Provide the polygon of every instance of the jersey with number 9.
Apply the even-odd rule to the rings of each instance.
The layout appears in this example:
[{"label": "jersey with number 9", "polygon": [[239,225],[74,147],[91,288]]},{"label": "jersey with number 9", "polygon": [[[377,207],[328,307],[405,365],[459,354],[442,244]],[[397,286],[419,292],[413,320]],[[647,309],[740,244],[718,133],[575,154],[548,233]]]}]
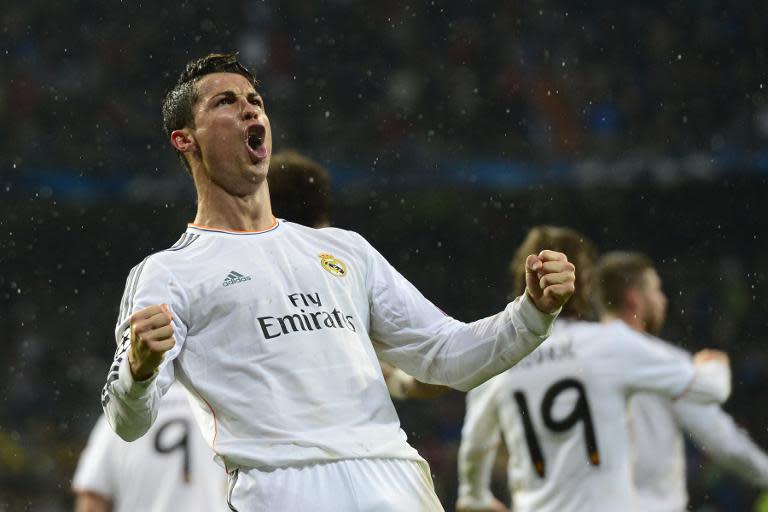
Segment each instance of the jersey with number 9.
[{"label": "jersey with number 9", "polygon": [[100,417],[81,456],[72,484],[75,493],[84,492],[94,493],[111,502],[113,512],[176,510],[228,510],[226,499],[226,471],[213,461],[213,453],[203,438],[195,421],[184,391],[180,384],[174,384],[162,399],[158,415],[151,429],[142,437],[131,443],[123,441],[110,428],[104,416]]}]

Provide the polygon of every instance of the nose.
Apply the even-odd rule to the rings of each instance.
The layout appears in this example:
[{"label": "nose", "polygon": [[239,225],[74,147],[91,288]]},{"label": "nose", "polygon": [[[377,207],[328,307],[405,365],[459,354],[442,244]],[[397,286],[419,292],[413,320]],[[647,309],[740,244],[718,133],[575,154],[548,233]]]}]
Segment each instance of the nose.
[{"label": "nose", "polygon": [[243,109],[242,118],[247,121],[250,120],[255,119],[258,117],[258,113],[254,108],[250,107],[247,107]]},{"label": "nose", "polygon": [[258,118],[259,110],[257,106],[246,100],[243,100],[244,105],[242,108],[242,116],[244,120],[249,120]]}]

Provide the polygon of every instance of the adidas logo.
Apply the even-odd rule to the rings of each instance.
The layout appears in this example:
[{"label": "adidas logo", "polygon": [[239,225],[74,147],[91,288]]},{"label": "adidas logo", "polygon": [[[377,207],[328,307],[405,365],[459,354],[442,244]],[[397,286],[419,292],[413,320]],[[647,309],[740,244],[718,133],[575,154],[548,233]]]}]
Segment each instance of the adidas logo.
[{"label": "adidas logo", "polygon": [[223,286],[225,287],[242,282],[251,280],[251,276],[245,276],[235,271],[230,271],[228,275],[223,282]]}]

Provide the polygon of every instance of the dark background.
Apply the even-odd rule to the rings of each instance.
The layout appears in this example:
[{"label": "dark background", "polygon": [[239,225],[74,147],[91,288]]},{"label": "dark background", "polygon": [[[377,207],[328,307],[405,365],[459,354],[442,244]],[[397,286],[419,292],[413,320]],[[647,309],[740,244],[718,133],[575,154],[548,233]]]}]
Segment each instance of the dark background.
[{"label": "dark background", "polygon": [[[5,370],[0,375],[0,511],[58,511],[70,508],[69,484],[76,461],[100,409],[99,395],[114,348],[112,331],[127,271],[147,254],[171,246],[195,213],[191,183],[161,134],[159,104],[186,62],[209,52],[237,49],[258,75],[273,127],[275,150],[294,147],[321,161],[334,177],[335,225],[360,232],[437,305],[460,320],[472,320],[501,310],[508,294],[507,263],[528,228],[540,222],[571,226],[590,236],[602,250],[637,249],[656,260],[671,304],[664,336],[692,350],[709,345],[729,351],[734,369],[734,394],[725,407],[761,446],[768,447],[764,334],[766,323],[766,209],[768,158],[767,4],[743,1],[655,2],[488,2],[220,1],[216,3],[15,2],[0,12],[0,356]],[[437,490],[447,510],[453,509],[456,491],[455,460],[463,414],[463,395],[456,392],[433,402],[397,404],[406,433],[432,466]],[[749,511],[759,494],[691,452],[689,466],[693,510]]]}]

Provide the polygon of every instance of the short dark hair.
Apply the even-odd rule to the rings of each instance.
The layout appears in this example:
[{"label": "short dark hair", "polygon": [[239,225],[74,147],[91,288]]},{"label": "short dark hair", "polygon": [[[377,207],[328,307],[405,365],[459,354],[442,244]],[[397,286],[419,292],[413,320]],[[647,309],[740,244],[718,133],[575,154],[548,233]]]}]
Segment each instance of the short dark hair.
[{"label": "short dark hair", "polygon": [[268,180],[272,209],[276,215],[290,221],[311,227],[318,227],[331,221],[331,183],[329,174],[319,163],[293,150],[285,150],[273,155],[270,161]]},{"label": "short dark hair", "polygon": [[593,315],[590,298],[590,283],[593,265],[598,253],[595,244],[585,236],[572,228],[542,225],[531,229],[511,260],[509,269],[513,280],[513,291],[515,296],[524,294],[526,286],[525,260],[529,254],[537,254],[545,249],[563,252],[576,267],[575,293],[564,306],[561,316],[591,319]]},{"label": "short dark hair", "polygon": [[[194,119],[193,108],[198,100],[197,81],[205,75],[220,72],[240,74],[245,77],[256,87],[258,83],[252,73],[237,60],[238,52],[229,53],[212,53],[189,62],[179,77],[175,86],[165,94],[162,106],[163,127],[167,138],[173,131],[187,127],[194,127]],[[177,152],[186,170],[191,171],[188,163],[181,152]]]},{"label": "short dark hair", "polygon": [[626,251],[614,251],[605,254],[597,263],[595,280],[596,286],[594,301],[599,313],[603,314],[607,312],[614,313],[620,312],[625,307],[625,293],[628,289],[639,287],[647,270],[655,268],[651,259],[642,253]]}]

